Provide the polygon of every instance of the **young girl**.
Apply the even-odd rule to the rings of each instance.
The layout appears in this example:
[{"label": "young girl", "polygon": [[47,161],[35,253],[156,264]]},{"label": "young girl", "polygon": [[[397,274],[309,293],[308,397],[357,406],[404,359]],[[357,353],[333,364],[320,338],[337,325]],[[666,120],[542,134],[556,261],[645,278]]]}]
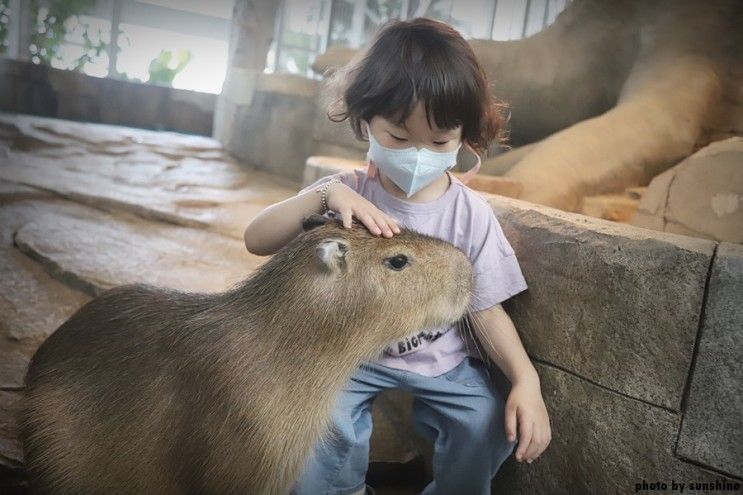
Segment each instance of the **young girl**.
[{"label": "young girl", "polygon": [[[401,231],[398,224],[448,241],[468,254],[475,270],[475,288],[468,310],[477,339],[460,325],[426,330],[391,344],[380,358],[359,368],[339,397],[333,415],[334,435],[332,441],[318,443],[293,491],[295,495],[364,494],[371,428],[371,403],[382,389],[401,388],[414,394],[413,421],[416,431],[434,442],[433,479],[422,494],[489,494],[491,480],[517,443],[516,460],[531,462],[543,452],[551,438],[548,414],[541,395],[539,379],[501,302],[527,288],[513,250],[487,202],[464,184],[480,166],[480,154],[501,132],[503,121],[490,94],[486,76],[467,42],[450,25],[422,17],[409,21],[392,20],[381,27],[367,51],[334,76],[344,87],[345,114],[360,140],[365,130],[369,145],[367,169],[325,177],[302,189],[296,196],[266,208],[245,228],[245,243],[250,253],[270,255],[302,231],[301,218],[315,212],[337,212],[346,228],[352,228],[352,216],[373,234],[389,237]],[[512,383],[506,403],[489,375],[478,341]],[[462,143],[477,157],[477,165],[460,180],[447,171],[454,166]]]}]

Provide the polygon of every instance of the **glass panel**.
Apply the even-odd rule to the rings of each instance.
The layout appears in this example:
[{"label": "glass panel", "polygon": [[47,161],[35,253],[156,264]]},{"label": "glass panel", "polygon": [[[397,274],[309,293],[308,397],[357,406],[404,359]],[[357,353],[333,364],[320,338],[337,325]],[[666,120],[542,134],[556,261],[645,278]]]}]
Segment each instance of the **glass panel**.
[{"label": "glass panel", "polygon": [[545,26],[547,15],[547,0],[530,0],[528,7],[526,22],[526,29],[524,34],[524,38],[530,36],[542,30]]},{"label": "glass panel", "polygon": [[188,35],[167,30],[128,23],[121,23],[118,44],[120,51],[118,55],[116,69],[120,78],[211,93],[218,93],[221,89],[227,68],[228,42],[206,37]]},{"label": "glass panel", "polygon": [[108,45],[110,38],[112,7],[112,0],[31,0],[30,11],[30,41],[29,50],[32,63],[46,64],[56,68],[80,71],[89,75],[101,77],[108,75]]},{"label": "glass panel", "polygon": [[7,52],[9,45],[9,40],[8,38],[9,34],[10,8],[9,4],[10,0],[0,0],[0,54],[4,54]]},{"label": "glass panel", "polygon": [[548,8],[547,25],[552,24],[555,20],[557,16],[567,5],[567,0],[548,0]]},{"label": "glass panel", "polygon": [[334,0],[330,31],[329,45],[352,46],[353,34],[353,24],[354,2],[350,0]]},{"label": "glass panel", "polygon": [[282,51],[286,48],[302,48],[312,50],[316,50],[320,47],[321,35],[319,31],[322,9],[322,4],[321,0],[286,0],[284,7],[284,12],[281,43],[282,45]]},{"label": "glass panel", "polygon": [[[471,0],[466,2],[450,0],[411,0],[407,2],[400,0],[335,0],[333,6],[333,16],[331,24],[330,44],[355,47],[357,38],[361,35],[361,44],[368,42],[380,24],[392,18],[402,18],[429,17],[449,23],[467,39],[475,38],[490,39],[491,31],[491,23],[495,6],[495,0]],[[355,16],[363,15],[363,32],[356,33]],[[407,12],[401,12],[407,5]]]},{"label": "glass panel", "polygon": [[150,4],[172,9],[177,10],[200,14],[206,16],[212,16],[227,19],[231,19],[234,0],[210,0],[206,1],[202,0],[136,0],[140,3]]},{"label": "glass panel", "polygon": [[441,0],[424,1],[412,0],[410,4],[410,18],[423,16],[432,18],[446,22],[456,29],[466,39],[478,38],[483,39],[489,39],[491,23],[494,6],[494,0],[471,0],[467,1]]},{"label": "glass panel", "polygon": [[402,12],[403,3],[402,0],[393,0],[389,1],[381,0],[367,0],[366,4],[364,28],[364,44],[369,40],[378,26],[387,21],[394,18],[399,19],[403,17]]},{"label": "glass panel", "polygon": [[315,53],[304,50],[289,48],[283,48],[280,52],[279,56],[278,67],[278,72],[288,72],[305,76],[311,76],[310,64],[314,61]]},{"label": "glass panel", "polygon": [[406,17],[403,9],[408,2],[401,0],[333,0],[333,16],[330,29],[329,45],[337,45],[357,48],[368,42],[382,23],[394,18],[401,19]]},{"label": "glass panel", "polygon": [[522,35],[527,4],[526,0],[516,0],[512,1],[498,1],[496,5],[496,10],[493,29],[492,39],[497,40],[505,40],[520,39]]}]

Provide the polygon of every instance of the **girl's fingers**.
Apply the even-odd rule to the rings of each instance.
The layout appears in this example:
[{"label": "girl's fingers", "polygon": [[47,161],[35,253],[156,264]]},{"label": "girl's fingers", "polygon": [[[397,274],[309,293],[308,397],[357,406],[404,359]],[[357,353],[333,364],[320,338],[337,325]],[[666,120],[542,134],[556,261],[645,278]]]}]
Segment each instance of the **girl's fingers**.
[{"label": "girl's fingers", "polygon": [[387,223],[383,217],[381,216],[375,216],[374,219],[381,232],[385,235],[389,237],[391,237],[393,234]]},{"label": "girl's fingers", "polygon": [[545,427],[539,427],[539,434],[535,434],[534,437],[536,440],[536,449],[531,459],[535,459],[539,456],[545,451],[551,440],[551,433],[550,428],[548,422]]},{"label": "girl's fingers", "polygon": [[524,456],[528,463],[530,463],[538,456],[542,449],[541,442],[542,437],[540,429],[538,423],[534,422],[532,430],[532,439],[528,448]]},{"label": "girl's fingers", "polygon": [[517,427],[516,411],[515,407],[511,406],[509,402],[506,407],[505,416],[505,429],[507,441],[512,442],[516,441],[516,425]]},{"label": "girl's fingers", "polygon": [[356,215],[362,223],[366,226],[369,231],[376,235],[381,234],[381,229],[377,226],[376,222],[369,213],[365,212],[360,212]]},{"label": "girl's fingers", "polygon": [[345,229],[346,228],[351,228],[352,222],[352,210],[349,208],[344,208],[339,212],[341,215],[342,223]]},{"label": "girl's fingers", "polygon": [[390,229],[395,233],[400,233],[400,229],[398,225],[396,220],[392,218],[387,215],[385,215],[385,219]]},{"label": "girl's fingers", "polygon": [[392,236],[394,231],[394,233],[399,233],[400,231],[396,224],[394,220],[381,210],[371,203],[370,202],[370,206],[374,214],[374,217],[377,224],[383,232],[385,232],[388,236]]},{"label": "girl's fingers", "polygon": [[516,452],[516,456],[517,460],[522,461],[524,458],[525,453],[531,442],[532,434],[532,422],[525,419],[522,413],[519,418],[519,428],[520,432],[519,445]]},{"label": "girl's fingers", "polygon": [[400,234],[400,229],[394,223],[390,218],[383,214],[380,214],[376,219],[377,224],[381,229],[386,237],[392,237],[396,233]]}]

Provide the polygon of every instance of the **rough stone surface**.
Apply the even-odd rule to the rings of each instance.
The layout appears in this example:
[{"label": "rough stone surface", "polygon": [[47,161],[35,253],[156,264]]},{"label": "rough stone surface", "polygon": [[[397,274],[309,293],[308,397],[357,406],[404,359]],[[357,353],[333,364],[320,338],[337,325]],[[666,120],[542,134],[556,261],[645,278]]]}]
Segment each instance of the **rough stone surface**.
[{"label": "rough stone surface", "polygon": [[312,131],[312,119],[316,104],[317,81],[289,74],[259,74],[255,82],[256,87],[248,102],[235,102],[226,97],[220,99],[217,113],[216,136],[228,152],[245,162],[265,171],[269,171],[277,177],[284,177],[295,182],[301,180],[306,157],[314,154],[314,143]]},{"label": "rough stone surface", "polygon": [[1,180],[0,181],[0,205],[25,199],[49,198],[53,196],[52,194],[39,189]]},{"label": "rough stone surface", "polygon": [[18,390],[24,388],[24,375],[29,362],[29,358],[19,352],[15,351],[5,352],[7,351],[0,351],[0,390]]},{"label": "rough stone surface", "polygon": [[58,211],[62,211],[70,204],[61,200],[51,200],[46,202],[28,200],[0,206],[0,316],[0,350],[17,349],[30,358],[38,346],[75,311],[91,298],[50,277],[43,267],[18,250],[13,244],[13,235],[22,226],[40,215],[40,208],[53,208]]},{"label": "rough stone surface", "polygon": [[743,243],[743,137],[733,137],[712,144],[689,157],[651,181],[631,222],[635,225],[658,230],[728,242]]},{"label": "rough stone surface", "polygon": [[[394,458],[397,462],[408,462],[414,459],[420,453],[414,441],[415,435],[407,418],[412,415],[412,396],[399,390],[388,390],[379,394],[374,400],[372,412],[374,434],[370,440],[370,462],[384,462]],[[392,442],[391,439],[398,439]]]},{"label": "rough stone surface", "polygon": [[681,400],[692,358],[708,269],[714,249],[714,243],[706,240],[652,231],[575,214],[499,196],[490,196],[490,202],[517,256],[530,289],[507,301],[509,313],[520,332],[524,345],[531,356],[556,365],[613,390],[676,411],[680,410]]},{"label": "rough stone surface", "polygon": [[[550,415],[552,440],[547,450],[531,464],[516,462],[512,456],[504,464],[494,480],[493,493],[548,495],[601,494],[636,494],[636,483],[665,481],[669,486],[668,490],[642,491],[638,493],[682,493],[670,489],[670,482],[734,482],[734,480],[688,463],[674,456],[673,452],[680,420],[680,415],[616,393],[552,366],[536,363],[546,405]],[[738,493],[709,490],[692,491],[686,489],[683,493]]]},{"label": "rough stone surface", "polygon": [[246,276],[266,259],[246,252],[244,243],[228,237],[198,229],[153,223],[134,217],[121,215],[117,218],[83,206],[71,205],[61,210],[57,207],[40,207],[38,216],[18,229],[14,235],[14,242],[21,251],[41,264],[55,278],[92,296],[100,294],[103,290],[120,285],[140,282],[183,290],[211,292],[223,291]]},{"label": "rough stone surface", "polygon": [[681,427],[677,453],[702,464],[713,466],[743,479],[743,365],[743,269],[743,245],[720,243],[711,272],[700,342],[693,371],[687,407]]},{"label": "rough stone surface", "polygon": [[12,391],[0,390],[0,473],[4,470],[17,468],[21,466],[23,462],[23,456],[22,445],[19,439],[18,421],[17,423],[19,401],[22,396],[22,392],[18,391]]},{"label": "rough stone surface", "polygon": [[639,202],[636,198],[633,198],[626,194],[610,194],[606,195],[588,196],[583,198],[582,209],[582,213],[587,216],[625,223],[629,222],[638,206]]},{"label": "rough stone surface", "polygon": [[126,211],[145,218],[186,226],[203,228],[241,239],[246,225],[255,214],[268,204],[283,200],[295,193],[297,185],[239,165],[227,156],[214,139],[115,127],[0,114],[0,139],[10,150],[8,156],[0,160],[0,179],[16,184],[34,187],[72,200],[110,211]]}]

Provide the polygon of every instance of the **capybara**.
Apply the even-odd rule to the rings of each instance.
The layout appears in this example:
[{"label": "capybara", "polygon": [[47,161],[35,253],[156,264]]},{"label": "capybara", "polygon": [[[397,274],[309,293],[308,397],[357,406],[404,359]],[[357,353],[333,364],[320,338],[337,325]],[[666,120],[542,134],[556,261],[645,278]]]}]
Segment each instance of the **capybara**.
[{"label": "capybara", "polygon": [[80,495],[91,494],[288,494],[316,442],[332,432],[330,417],[335,398],[357,367],[379,356],[389,343],[425,328],[454,323],[465,314],[472,288],[472,266],[464,253],[445,241],[405,229],[392,238],[376,237],[359,223],[344,229],[340,220],[316,214],[303,218],[303,231],[245,279],[221,293],[191,293],[136,283],[107,290],[81,307],[40,346],[29,364],[20,421],[31,493]]}]

